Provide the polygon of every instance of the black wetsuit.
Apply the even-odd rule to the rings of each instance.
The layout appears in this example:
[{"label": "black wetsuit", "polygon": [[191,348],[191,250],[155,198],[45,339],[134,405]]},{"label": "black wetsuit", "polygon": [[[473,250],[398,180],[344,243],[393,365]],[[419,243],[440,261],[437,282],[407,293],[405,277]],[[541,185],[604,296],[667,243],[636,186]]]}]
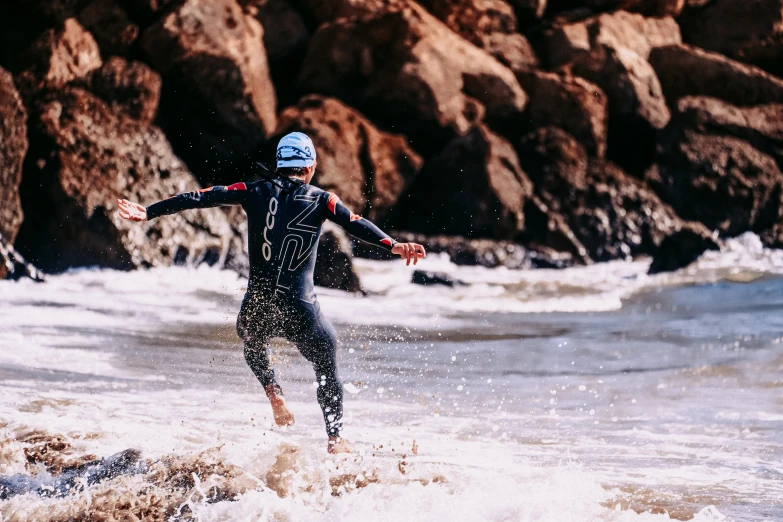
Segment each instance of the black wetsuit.
[{"label": "black wetsuit", "polygon": [[241,204],[248,216],[249,234],[250,278],[237,323],[237,332],[244,341],[246,362],[264,387],[272,385],[280,390],[268,358],[268,341],[274,337],[282,337],[296,344],[303,356],[314,365],[318,385],[318,401],[323,411],[328,434],[337,437],[341,429],[342,408],[342,386],[338,377],[335,358],[336,338],[333,328],[322,316],[313,289],[313,275],[318,241],[324,220],[329,219],[357,238],[391,251],[395,242],[371,222],[353,213],[333,194],[296,180],[280,177],[275,179],[215,187],[178,195],[147,207],[148,220],[189,209]]}]

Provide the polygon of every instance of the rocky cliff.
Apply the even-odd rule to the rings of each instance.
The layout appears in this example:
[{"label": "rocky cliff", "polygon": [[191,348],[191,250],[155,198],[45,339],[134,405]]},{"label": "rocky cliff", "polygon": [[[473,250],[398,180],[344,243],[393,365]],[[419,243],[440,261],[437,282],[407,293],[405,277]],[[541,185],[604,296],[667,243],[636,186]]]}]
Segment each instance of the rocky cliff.
[{"label": "rocky cliff", "polygon": [[[653,271],[677,269],[728,237],[753,230],[772,248],[783,243],[783,0],[289,0],[32,0],[0,6],[0,228],[7,259],[11,250],[49,273],[87,264],[123,269],[180,263],[246,268],[242,211],[213,209],[130,227],[114,214],[117,196],[145,203],[210,184],[239,181],[231,164],[258,146],[268,151],[281,134],[298,129],[310,134],[319,150],[319,169],[314,182],[341,195],[353,208],[385,226],[434,245],[461,262],[518,266],[568,266],[643,255],[654,257]],[[358,291],[359,281],[349,275],[347,245],[332,232],[325,237],[320,282]],[[0,278],[5,276],[13,262],[0,259]],[[471,252],[460,256],[459,244]]]}]

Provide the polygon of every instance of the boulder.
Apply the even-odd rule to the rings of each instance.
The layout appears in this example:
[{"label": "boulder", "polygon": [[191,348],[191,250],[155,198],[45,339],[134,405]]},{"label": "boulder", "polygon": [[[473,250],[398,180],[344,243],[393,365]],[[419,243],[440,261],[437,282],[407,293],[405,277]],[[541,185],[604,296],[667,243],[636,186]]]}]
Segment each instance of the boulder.
[{"label": "boulder", "polygon": [[715,0],[703,9],[692,13],[681,20],[681,24],[684,40],[692,45],[728,56],[737,60],[757,65],[779,75],[783,70],[781,63],[783,59],[783,0]]},{"label": "boulder", "polygon": [[643,172],[649,165],[654,155],[657,132],[664,128],[670,119],[670,114],[657,75],[648,62],[631,50],[624,48],[615,48],[599,45],[588,55],[576,60],[570,68],[573,74],[580,76],[597,85],[607,96],[609,105],[608,148],[610,157],[632,172]]},{"label": "boulder", "polygon": [[318,168],[313,182],[323,189],[336,193],[349,208],[365,215],[372,220],[380,220],[397,201],[399,197],[421,168],[423,160],[408,145],[405,137],[380,131],[359,113],[336,99],[313,95],[303,97],[298,104],[284,110],[280,115],[278,136],[295,131],[304,132],[314,141],[318,155]]},{"label": "boulder", "polygon": [[532,48],[526,38],[517,32],[517,20],[512,6],[502,0],[424,0],[419,2],[448,27],[468,41],[483,49],[514,72],[531,70],[537,67],[538,61]]},{"label": "boulder", "polygon": [[781,190],[783,186],[783,175],[773,158],[753,147],[746,141],[730,136],[706,135],[680,125],[674,118],[661,143],[657,163],[646,174],[646,178],[651,187],[685,219],[702,222],[710,229],[719,231],[722,236],[734,236],[749,230],[762,231],[774,225],[781,215]]},{"label": "boulder", "polygon": [[599,160],[591,160],[587,174],[587,189],[579,192],[571,199],[561,198],[561,207],[573,232],[585,246],[593,259],[600,262],[614,259],[631,258],[641,255],[651,255],[657,252],[662,242],[685,225],[669,206],[663,203],[656,193],[640,181],[629,176],[613,163]]},{"label": "boulder", "polygon": [[703,134],[729,135],[745,141],[757,149],[775,158],[779,168],[783,169],[783,104],[769,104],[750,107],[738,107],[718,99],[706,97],[686,97],[679,100],[674,116],[674,124],[682,128],[689,128]]},{"label": "boulder", "polygon": [[141,44],[154,67],[164,75],[161,124],[172,138],[174,146],[204,183],[218,181],[221,164],[247,153],[274,132],[276,125],[276,97],[269,73],[261,25],[252,17],[245,14],[235,0],[187,0],[178,3],[143,33]]},{"label": "boulder", "polygon": [[414,284],[425,286],[444,286],[452,288],[456,286],[467,286],[468,283],[452,277],[444,272],[436,272],[420,270],[414,270],[411,282]]},{"label": "boulder", "polygon": [[585,247],[570,228],[563,215],[554,211],[537,195],[533,195],[525,204],[524,211],[526,228],[518,237],[519,241],[527,248],[551,257],[554,252],[561,260],[566,261],[564,266],[593,264],[593,261]]},{"label": "boulder", "polygon": [[98,69],[93,72],[90,83],[91,91],[109,104],[114,110],[121,111],[143,123],[150,123],[156,118],[161,89],[161,79],[159,75],[146,65],[140,62],[131,62],[119,57],[113,57],[108,60]]},{"label": "boulder", "polygon": [[75,80],[85,78],[93,71],[101,66],[102,62],[98,46],[91,34],[87,31],[72,17],[56,27],[46,30],[25,53],[21,61],[24,69],[17,79],[22,95],[26,99],[32,96],[35,92],[45,88],[57,89]]},{"label": "boulder", "polygon": [[394,229],[433,234],[459,235],[469,237],[487,237],[512,240],[525,229],[523,206],[532,193],[532,184],[519,165],[519,161],[513,148],[507,141],[493,133],[486,126],[479,125],[463,136],[456,138],[437,156],[425,165],[421,173],[395,208],[390,220]]},{"label": "boulder", "polygon": [[131,21],[123,8],[117,0],[90,0],[81,10],[78,15],[78,20],[95,38],[104,59],[114,55],[128,56],[139,35],[139,26]]},{"label": "boulder", "polygon": [[592,260],[599,261],[653,254],[664,238],[683,226],[682,220],[651,190],[641,182],[629,176],[613,163],[598,159],[588,159],[580,144],[571,136],[559,129],[544,128],[524,138],[520,145],[520,157],[536,188],[536,195],[548,206],[548,215],[559,215]]},{"label": "boulder", "polygon": [[217,208],[178,214],[149,222],[135,223],[121,219],[117,212],[117,198],[124,197],[147,205],[175,194],[199,189],[199,185],[172,151],[161,131],[113,110],[104,102],[87,91],[76,87],[66,87],[39,98],[30,113],[30,146],[21,188],[22,202],[26,217],[17,239],[17,247],[27,258],[45,271],[58,272],[74,266],[98,266],[123,269],[180,263],[197,264],[201,262],[223,265],[233,233],[225,215]]},{"label": "boulder", "polygon": [[22,175],[22,167],[28,145],[26,121],[27,115],[10,73],[0,68],[0,233],[10,245],[13,245],[23,218],[21,203],[19,197],[19,187]]},{"label": "boulder", "polygon": [[323,25],[313,36],[299,80],[301,90],[333,95],[411,138],[416,148],[421,139],[421,149],[446,143],[455,136],[463,135],[486,114],[487,121],[494,125],[516,125],[524,110],[527,98],[512,72],[483,51],[461,38],[414,2],[399,8],[392,7],[361,18],[341,19]]},{"label": "boulder", "polygon": [[783,102],[783,81],[754,66],[746,65],[717,54],[686,45],[674,45],[656,48],[651,52],[649,60],[656,72],[668,102],[673,106],[682,96],[709,96],[722,99],[736,105],[746,106]]},{"label": "boulder", "polygon": [[595,46],[602,45],[614,48],[627,48],[646,60],[652,49],[681,43],[681,34],[676,22],[672,17],[656,18],[647,18],[641,15],[624,11],[620,11],[613,13],[607,13],[578,22],[558,25],[547,31],[545,35],[545,43],[551,68],[556,68],[568,63],[581,56],[589,54]]},{"label": "boulder", "polygon": [[532,71],[533,72],[517,74],[520,82],[529,96],[529,100],[526,116],[534,128],[538,128],[550,125],[564,129],[580,141],[591,155],[603,157],[606,151],[607,115],[607,98],[600,88],[582,78],[569,75]]},{"label": "boulder", "polygon": [[649,274],[654,274],[673,271],[686,267],[695,261],[707,250],[720,250],[720,244],[703,225],[696,223],[689,223],[668,236],[663,240],[654,256],[648,271]]},{"label": "boulder", "polygon": [[325,222],[319,242],[314,275],[314,283],[319,286],[347,291],[364,293],[360,279],[353,269],[351,241],[346,233],[339,227],[329,222]]}]

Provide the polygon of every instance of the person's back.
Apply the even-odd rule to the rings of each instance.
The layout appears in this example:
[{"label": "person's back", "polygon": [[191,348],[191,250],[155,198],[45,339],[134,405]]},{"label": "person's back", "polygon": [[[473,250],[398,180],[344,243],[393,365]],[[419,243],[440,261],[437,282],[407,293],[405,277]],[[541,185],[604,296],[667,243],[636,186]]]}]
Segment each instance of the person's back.
[{"label": "person's back", "polygon": [[339,437],[342,415],[342,386],[337,375],[335,354],[336,337],[330,324],[322,316],[314,291],[313,278],[318,242],[323,222],[328,219],[343,227],[351,235],[394,253],[415,264],[425,254],[422,246],[410,243],[399,244],[373,224],[345,207],[336,195],[309,185],[315,171],[315,149],[308,137],[300,133],[293,133],[284,137],[278,146],[277,163],[279,176],[266,175],[259,181],[219,186],[179,195],[146,207],[123,200],[119,202],[120,214],[126,219],[141,221],[189,209],[228,205],[241,205],[247,214],[249,231],[250,280],[237,322],[237,332],[244,342],[247,363],[263,386],[272,404],[276,422],[280,425],[293,425],[293,416],[287,408],[268,358],[268,341],[274,337],[282,337],[295,343],[301,352],[313,365],[319,381],[318,402],[322,409],[330,441],[329,451],[347,451],[348,447]]}]

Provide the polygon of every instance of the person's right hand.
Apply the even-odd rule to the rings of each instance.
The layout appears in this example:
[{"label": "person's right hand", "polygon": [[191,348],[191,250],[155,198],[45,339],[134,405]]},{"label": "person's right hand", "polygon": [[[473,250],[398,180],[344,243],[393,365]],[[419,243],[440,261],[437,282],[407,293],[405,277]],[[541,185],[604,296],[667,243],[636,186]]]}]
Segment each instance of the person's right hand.
[{"label": "person's right hand", "polygon": [[119,214],[123,219],[138,222],[147,220],[147,215],[146,208],[139,204],[123,199],[118,199],[118,210]]},{"label": "person's right hand", "polygon": [[427,256],[424,248],[422,245],[414,243],[396,243],[392,249],[392,254],[400,255],[402,259],[407,260],[406,265],[410,265],[412,260],[415,266],[419,258],[423,258]]}]

